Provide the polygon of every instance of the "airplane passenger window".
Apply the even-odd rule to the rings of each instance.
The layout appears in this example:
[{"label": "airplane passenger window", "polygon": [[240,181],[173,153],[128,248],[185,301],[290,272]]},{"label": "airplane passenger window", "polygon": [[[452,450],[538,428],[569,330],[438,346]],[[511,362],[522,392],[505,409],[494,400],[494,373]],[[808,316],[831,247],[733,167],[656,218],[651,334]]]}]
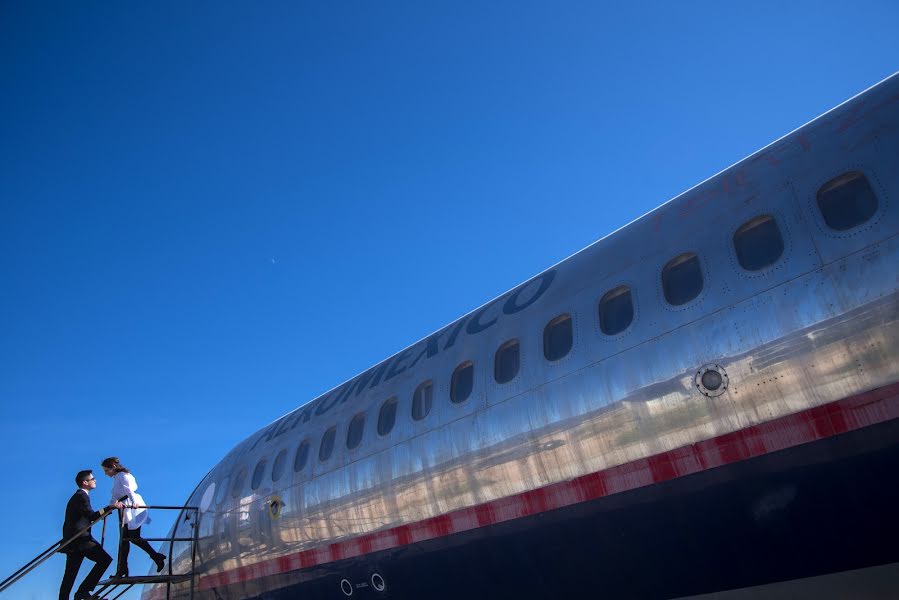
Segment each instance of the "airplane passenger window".
[{"label": "airplane passenger window", "polygon": [[773,217],[765,215],[754,218],[742,225],[734,235],[733,241],[740,265],[746,270],[755,271],[772,264],[778,260],[784,251],[784,242],[780,231]]},{"label": "airplane passenger window", "polygon": [[634,310],[630,288],[626,286],[619,286],[605,294],[599,302],[599,319],[601,331],[607,335],[615,335],[627,329],[633,320]]},{"label": "airplane passenger window", "polygon": [[675,306],[684,304],[696,298],[702,290],[704,282],[698,257],[693,253],[685,253],[669,261],[663,270],[661,278],[665,297],[668,303]]},{"label": "airplane passenger window", "polygon": [[495,357],[494,375],[496,383],[506,383],[512,380],[517,375],[520,365],[520,345],[518,339],[513,339],[502,344],[496,352]]},{"label": "airplane passenger window", "polygon": [[271,479],[274,483],[282,477],[286,463],[287,449],[282,449],[277,455],[272,468]]},{"label": "airplane passenger window", "polygon": [[346,447],[351,450],[359,446],[362,439],[364,429],[365,417],[365,413],[359,413],[353,417],[348,429],[346,444]]},{"label": "airplane passenger window", "polygon": [[336,426],[331,426],[323,435],[320,447],[319,456],[319,460],[323,462],[329,459],[333,451],[336,434]]},{"label": "airplane passenger window", "polygon": [[569,353],[572,347],[573,341],[573,334],[572,321],[570,315],[565,314],[557,317],[550,321],[545,328],[543,338],[544,355],[547,360],[554,361],[561,359]]},{"label": "airplane passenger window", "polygon": [[467,400],[471,394],[473,389],[473,361],[466,361],[458,366],[453,373],[451,381],[450,398],[453,403],[461,403]]},{"label": "airplane passenger window", "polygon": [[246,475],[246,468],[240,470],[238,474],[234,479],[231,491],[231,496],[235,499],[239,497],[243,487],[244,482]]},{"label": "airplane passenger window", "polygon": [[261,483],[265,470],[267,463],[266,459],[262,458],[257,464],[254,471],[251,482],[251,489],[256,490]]},{"label": "airplane passenger window", "polygon": [[432,403],[433,387],[431,380],[419,385],[413,394],[412,409],[412,418],[417,421],[425,418],[430,412]]},{"label": "airplane passenger window", "polygon": [[878,208],[878,200],[865,175],[860,172],[849,172],[831,180],[821,187],[817,193],[817,202],[827,226],[838,231],[846,231],[867,221],[875,214]]},{"label": "airplane passenger window", "polygon": [[306,465],[308,460],[310,444],[308,440],[304,440],[297,449],[294,462],[294,471],[297,472],[301,471]]},{"label": "airplane passenger window", "polygon": [[377,430],[379,435],[384,436],[390,433],[394,425],[397,408],[397,401],[396,397],[391,397],[383,403],[380,409]]}]

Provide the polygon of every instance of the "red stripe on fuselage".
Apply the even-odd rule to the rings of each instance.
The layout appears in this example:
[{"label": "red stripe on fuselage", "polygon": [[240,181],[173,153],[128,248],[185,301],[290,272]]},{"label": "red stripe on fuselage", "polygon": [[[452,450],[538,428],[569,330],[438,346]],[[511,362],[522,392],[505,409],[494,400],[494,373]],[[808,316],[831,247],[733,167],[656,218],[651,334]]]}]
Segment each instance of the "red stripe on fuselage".
[{"label": "red stripe on fuselage", "polygon": [[201,590],[228,585],[428,540],[553,510],[715,468],[852,431],[899,417],[899,382],[884,387],[738,431],[573,479],[405,525],[223,572],[202,576],[199,586]]}]

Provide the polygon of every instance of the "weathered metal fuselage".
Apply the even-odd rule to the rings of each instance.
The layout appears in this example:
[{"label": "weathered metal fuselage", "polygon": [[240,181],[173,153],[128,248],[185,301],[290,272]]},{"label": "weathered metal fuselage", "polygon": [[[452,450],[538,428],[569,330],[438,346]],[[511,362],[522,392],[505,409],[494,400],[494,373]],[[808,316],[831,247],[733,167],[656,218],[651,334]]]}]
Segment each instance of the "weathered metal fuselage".
[{"label": "weathered metal fuselage", "polygon": [[[357,377],[240,442],[204,479],[186,504],[200,507],[196,597],[207,599],[292,598],[498,598],[609,597],[670,598],[816,578],[899,562],[896,471],[899,457],[899,76],[894,76]],[[876,200],[875,211],[847,230],[834,229],[821,210],[821,191],[845,174],[862,174]],[[782,239],[781,255],[760,269],[745,269],[734,239],[743,226],[759,217],[773,218]],[[703,283],[696,297],[674,305],[662,279],[673,258],[695,255]],[[607,336],[600,316],[602,299],[622,288],[631,294],[632,318],[624,329]],[[547,359],[547,326],[563,315],[570,316],[571,348],[559,359]],[[497,351],[512,339],[519,342],[519,368],[510,381],[497,383]],[[453,373],[472,362],[471,396],[454,403]],[[427,381],[432,382],[432,406],[425,417],[413,419],[412,396]],[[395,423],[385,436],[378,433],[382,405],[396,398]],[[347,443],[350,424],[364,417],[361,441]],[[175,544],[175,568],[184,567],[190,545]],[[195,522],[180,520],[174,533],[190,536]],[[335,427],[330,457],[320,446]]]}]

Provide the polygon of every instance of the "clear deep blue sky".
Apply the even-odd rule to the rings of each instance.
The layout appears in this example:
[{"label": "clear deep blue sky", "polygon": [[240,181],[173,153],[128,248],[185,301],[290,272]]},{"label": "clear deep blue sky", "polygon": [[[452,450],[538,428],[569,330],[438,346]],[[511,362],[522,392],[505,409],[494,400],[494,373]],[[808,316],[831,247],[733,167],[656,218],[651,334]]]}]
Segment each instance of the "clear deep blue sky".
[{"label": "clear deep blue sky", "polygon": [[[842,2],[644,3],[553,2],[101,3],[0,2],[0,471],[7,480],[0,501],[6,540],[0,547],[0,579],[56,540],[76,470],[95,467],[99,481],[93,504],[104,505],[111,487],[97,465],[107,454],[123,457],[152,503],[180,504],[221,456],[252,432],[637,217],[899,69],[899,4],[888,0]],[[10,598],[55,599],[64,559],[56,557],[5,595]],[[171,520],[159,514],[144,535],[164,535]],[[144,571],[149,561],[135,549],[131,571]]]}]

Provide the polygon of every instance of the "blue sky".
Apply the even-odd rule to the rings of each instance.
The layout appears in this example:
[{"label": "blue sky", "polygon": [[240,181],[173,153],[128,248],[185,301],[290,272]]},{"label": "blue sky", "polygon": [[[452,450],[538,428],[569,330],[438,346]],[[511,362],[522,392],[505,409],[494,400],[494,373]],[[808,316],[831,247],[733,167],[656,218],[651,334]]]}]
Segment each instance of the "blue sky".
[{"label": "blue sky", "polygon": [[[1,578],[56,540],[75,471],[93,467],[100,476],[94,506],[105,504],[111,486],[98,470],[101,458],[117,454],[134,472],[147,500],[180,505],[216,461],[248,434],[639,216],[899,69],[899,6],[894,2],[772,2],[726,3],[468,2],[242,3],[1,3],[0,22],[0,471],[11,478],[0,501],[10,542],[0,549]],[[65,560],[57,556],[7,594],[35,600],[55,598]],[[145,535],[164,535],[171,521],[159,513]],[[133,573],[149,565],[140,551],[133,551]]]}]

